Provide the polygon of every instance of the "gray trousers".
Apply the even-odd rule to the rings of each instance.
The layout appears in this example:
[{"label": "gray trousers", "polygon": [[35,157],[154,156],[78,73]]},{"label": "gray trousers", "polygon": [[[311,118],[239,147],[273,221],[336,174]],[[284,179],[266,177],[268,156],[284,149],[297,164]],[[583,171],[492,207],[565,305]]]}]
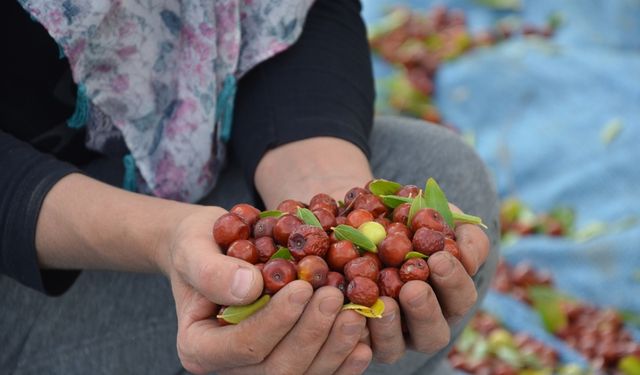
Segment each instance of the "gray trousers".
[{"label": "gray trousers", "polygon": [[[176,320],[174,303],[168,281],[163,276],[120,272],[84,271],[72,287],[61,297],[48,297],[29,289],[0,274],[0,374],[183,374],[176,352]],[[492,246],[491,254],[474,279],[481,298],[485,295],[498,258],[498,206],[495,188],[483,164],[474,152],[451,131],[419,121],[396,118],[380,118],[376,121],[370,142],[372,153],[371,163],[375,177],[423,186],[427,177],[435,177],[449,198],[465,212],[481,216],[487,224]],[[395,365],[371,365],[367,374],[445,374],[450,372],[444,360],[447,349],[431,357],[411,352]],[[251,202],[252,197],[238,168],[226,168],[219,185],[203,202],[229,208],[237,202]],[[452,338],[457,337],[467,319],[453,328]]]}]

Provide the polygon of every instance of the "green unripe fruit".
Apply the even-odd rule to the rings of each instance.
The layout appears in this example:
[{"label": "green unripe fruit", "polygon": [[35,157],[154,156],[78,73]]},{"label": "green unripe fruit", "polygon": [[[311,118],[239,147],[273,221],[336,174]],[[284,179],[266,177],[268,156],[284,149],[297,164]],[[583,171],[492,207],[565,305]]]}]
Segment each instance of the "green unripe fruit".
[{"label": "green unripe fruit", "polygon": [[369,221],[364,223],[358,227],[358,230],[375,244],[376,246],[386,238],[386,231],[383,225],[377,222],[373,221]]}]

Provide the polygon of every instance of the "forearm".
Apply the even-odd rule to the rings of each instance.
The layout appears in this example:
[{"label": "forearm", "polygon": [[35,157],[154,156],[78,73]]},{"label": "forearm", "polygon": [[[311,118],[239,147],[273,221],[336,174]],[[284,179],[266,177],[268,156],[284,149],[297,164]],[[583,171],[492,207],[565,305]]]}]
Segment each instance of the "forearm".
[{"label": "forearm", "polygon": [[313,195],[322,192],[332,195],[336,199],[342,199],[347,190],[355,186],[362,186],[371,179],[372,175],[367,158],[360,148],[342,139],[326,137],[314,137],[280,146],[267,152],[258,165],[255,175],[255,185],[267,208],[275,208],[279,202],[285,199],[296,199],[307,203]]},{"label": "forearm", "polygon": [[39,264],[43,268],[82,269],[92,268],[150,272],[161,271],[167,261],[165,253],[162,249],[167,246],[170,234],[180,220],[197,208],[197,206],[150,197],[118,189],[80,174],[71,174],[60,180],[48,193],[43,203],[37,223],[36,238],[36,246]]}]

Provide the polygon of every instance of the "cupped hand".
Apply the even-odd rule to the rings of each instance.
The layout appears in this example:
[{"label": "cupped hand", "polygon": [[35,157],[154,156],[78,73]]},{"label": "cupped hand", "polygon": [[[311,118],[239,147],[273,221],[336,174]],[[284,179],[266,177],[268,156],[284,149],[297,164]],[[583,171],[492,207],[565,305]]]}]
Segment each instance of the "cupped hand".
[{"label": "cupped hand", "polygon": [[249,303],[261,296],[263,285],[261,273],[252,265],[241,260],[223,255],[213,240],[211,229],[216,219],[227,211],[219,208],[204,207],[183,219],[173,234],[163,268],[170,279],[175,300],[178,320],[177,349],[184,368],[193,373],[217,372],[223,374],[360,374],[367,368],[372,356],[370,346],[357,342],[366,328],[364,318],[351,311],[340,311],[343,301],[342,293],[336,288],[326,287],[313,291],[310,285],[303,281],[294,281],[279,291],[264,308],[249,318],[236,325],[221,326],[215,318],[219,305],[240,305]]},{"label": "cupped hand", "polygon": [[[455,227],[456,237],[462,260],[460,261],[445,250],[434,254],[427,260],[430,270],[429,283],[411,281],[405,284],[400,291],[399,302],[384,296],[385,311],[382,319],[372,319],[368,321],[370,340],[375,360],[384,363],[393,363],[402,357],[407,348],[427,354],[435,353],[447,345],[451,337],[451,326],[462,319],[477,302],[477,292],[472,277],[488,257],[490,245],[488,237],[480,227],[470,224],[460,224]],[[404,337],[402,333],[400,309],[402,310],[409,334]],[[461,212],[456,206],[450,205],[453,210]]]}]

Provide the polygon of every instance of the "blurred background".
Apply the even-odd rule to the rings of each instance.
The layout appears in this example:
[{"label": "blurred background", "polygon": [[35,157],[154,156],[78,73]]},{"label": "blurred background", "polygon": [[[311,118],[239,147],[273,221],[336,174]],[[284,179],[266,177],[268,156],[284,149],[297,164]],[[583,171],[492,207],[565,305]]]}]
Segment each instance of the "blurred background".
[{"label": "blurred background", "polygon": [[481,309],[448,358],[460,373],[487,374],[640,374],[640,0],[481,0],[419,1],[362,0],[373,52],[377,92],[376,112],[421,118],[460,134],[476,149],[493,174],[502,204],[502,262],[491,291]]}]

